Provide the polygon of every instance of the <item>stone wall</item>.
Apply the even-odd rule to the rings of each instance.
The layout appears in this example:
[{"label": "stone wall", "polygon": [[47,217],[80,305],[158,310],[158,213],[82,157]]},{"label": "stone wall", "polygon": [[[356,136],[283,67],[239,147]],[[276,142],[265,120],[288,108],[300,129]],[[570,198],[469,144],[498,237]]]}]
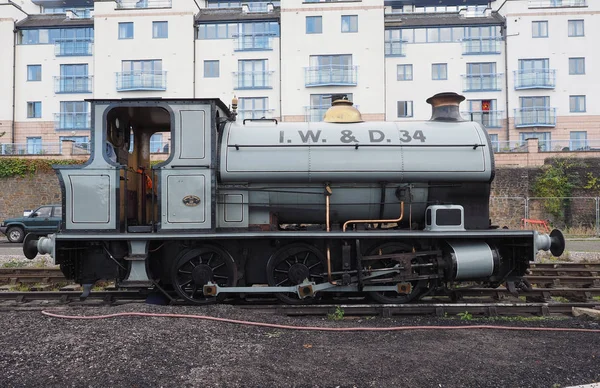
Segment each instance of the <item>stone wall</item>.
[{"label": "stone wall", "polygon": [[[584,188],[589,182],[589,174],[600,178],[600,158],[574,158],[569,161],[575,166],[569,169],[569,175],[575,187],[572,191],[570,199],[560,200],[534,197],[533,187],[538,176],[543,173],[543,167],[498,167],[496,171],[496,177],[492,185],[490,207],[490,216],[494,225],[514,227],[518,227],[525,216],[525,210],[527,206],[529,219],[544,220],[557,227],[594,227],[596,220],[596,197],[600,197],[600,192],[593,188],[588,189]],[[558,204],[563,211],[563,215],[559,218],[548,211],[548,204],[552,201],[559,201]],[[552,159],[546,159],[546,164],[552,163]]]},{"label": "stone wall", "polygon": [[[533,196],[533,186],[538,175],[542,173],[542,169],[538,167],[498,167],[491,191],[490,214],[493,225],[506,226],[513,228],[519,227],[522,219],[525,218],[525,198]],[[0,197],[0,221],[5,218],[22,215],[24,209],[32,209],[43,204],[60,203],[61,195],[57,175],[52,172],[47,173],[39,173],[32,177],[0,178],[0,186],[2,190]],[[588,181],[588,173],[592,173],[600,178],[600,158],[577,159],[582,165],[573,168],[571,172],[577,179],[579,188],[574,189],[572,196],[577,198],[563,203],[565,214],[564,220],[570,225],[594,225],[596,215],[594,198],[600,196],[600,192],[582,188]],[[550,220],[555,226],[562,227],[562,220],[555,220],[545,209],[544,200],[529,199],[528,203],[530,219]]]},{"label": "stone wall", "polygon": [[0,186],[1,190],[0,199],[0,221],[10,217],[22,216],[25,209],[34,209],[41,205],[61,202],[61,195],[59,183],[57,176],[53,171],[46,173],[38,173],[33,176],[5,178],[0,178]]}]

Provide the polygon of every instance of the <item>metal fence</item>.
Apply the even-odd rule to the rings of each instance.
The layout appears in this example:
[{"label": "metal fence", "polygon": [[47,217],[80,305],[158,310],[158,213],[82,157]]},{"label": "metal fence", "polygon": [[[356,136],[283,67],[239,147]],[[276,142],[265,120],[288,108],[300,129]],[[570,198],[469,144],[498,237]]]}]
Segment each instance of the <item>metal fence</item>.
[{"label": "metal fence", "polygon": [[492,196],[490,200],[490,217],[492,224],[501,228],[506,227],[513,229],[518,228],[542,230],[557,228],[562,230],[567,236],[577,236],[600,237],[600,197],[498,197]]}]

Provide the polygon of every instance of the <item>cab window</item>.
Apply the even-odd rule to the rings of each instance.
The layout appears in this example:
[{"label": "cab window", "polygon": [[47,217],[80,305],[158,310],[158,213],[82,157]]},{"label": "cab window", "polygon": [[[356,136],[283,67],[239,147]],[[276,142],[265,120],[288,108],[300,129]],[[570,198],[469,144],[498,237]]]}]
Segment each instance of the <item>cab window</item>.
[{"label": "cab window", "polygon": [[38,209],[35,213],[37,217],[51,217],[52,207],[42,207]]},{"label": "cab window", "polygon": [[61,217],[62,215],[62,207],[60,206],[56,206],[58,207],[54,207],[53,216],[54,217]]}]

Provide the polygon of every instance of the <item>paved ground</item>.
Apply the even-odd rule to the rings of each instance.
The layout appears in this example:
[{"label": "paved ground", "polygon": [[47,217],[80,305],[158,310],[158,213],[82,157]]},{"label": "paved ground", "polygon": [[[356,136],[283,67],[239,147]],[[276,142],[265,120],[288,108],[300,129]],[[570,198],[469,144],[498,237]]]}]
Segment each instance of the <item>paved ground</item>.
[{"label": "paved ground", "polygon": [[[0,387],[326,387],[534,387],[557,388],[600,381],[600,333],[544,332],[495,330],[435,331],[416,330],[389,332],[314,332],[256,327],[189,319],[130,317],[88,321],[47,318],[37,311],[5,312],[0,313]],[[504,324],[514,326],[600,328],[598,322],[575,318],[529,322],[512,322],[466,321],[428,317],[332,321],[322,318],[292,318],[242,311],[232,306],[178,307],[136,304],[116,307],[100,307],[66,310],[64,314],[83,315],[135,311],[196,314],[302,326],[337,327],[384,327],[414,325]]]}]

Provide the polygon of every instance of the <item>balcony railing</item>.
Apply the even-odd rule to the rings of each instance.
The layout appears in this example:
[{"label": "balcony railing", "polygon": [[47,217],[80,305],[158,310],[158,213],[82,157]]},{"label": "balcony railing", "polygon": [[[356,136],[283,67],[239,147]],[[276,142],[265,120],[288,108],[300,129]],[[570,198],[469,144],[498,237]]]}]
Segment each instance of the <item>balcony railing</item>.
[{"label": "balcony railing", "polygon": [[261,51],[272,50],[272,44],[273,38],[276,34],[268,33],[262,33],[258,34],[234,34],[234,51]]},{"label": "balcony railing", "polygon": [[407,42],[402,40],[390,40],[384,42],[385,56],[399,56],[401,57],[406,56],[406,50]]},{"label": "balcony railing", "polygon": [[274,72],[272,71],[259,71],[257,72],[234,72],[234,89],[238,90],[243,89],[272,89],[271,76]]},{"label": "balcony railing", "polygon": [[556,71],[553,69],[544,69],[540,70],[524,70],[514,71],[515,81],[515,89],[534,89],[538,88],[545,89],[554,89],[556,82]]},{"label": "balcony railing", "polygon": [[[313,106],[304,106],[305,112],[305,122],[319,122],[324,120],[325,114],[330,107],[331,109],[331,105],[317,105]],[[353,105],[358,109],[361,107],[358,105]]]},{"label": "balcony railing", "polygon": [[501,44],[502,40],[494,38],[479,39],[465,38],[462,42],[463,54],[468,55],[477,55],[500,54],[501,52]]},{"label": "balcony railing", "polygon": [[528,7],[531,8],[544,8],[565,7],[587,7],[587,0],[529,0]]},{"label": "balcony railing", "polygon": [[166,71],[131,71],[127,72],[116,73],[117,91],[128,91],[151,90],[163,91],[166,90]]},{"label": "balcony railing", "polygon": [[74,155],[85,155],[90,154],[91,146],[91,142],[77,142],[73,144],[73,148],[72,153]]},{"label": "balcony railing", "polygon": [[117,5],[117,9],[141,9],[164,8],[172,8],[172,0],[116,0]]},{"label": "balcony railing", "polygon": [[527,152],[528,150],[527,145],[527,141],[492,141],[491,146],[494,153],[500,153],[521,152]]},{"label": "balcony railing", "polygon": [[556,108],[544,107],[537,108],[522,108],[514,110],[515,123],[515,127],[532,127],[536,126],[549,127],[554,127],[556,124]]},{"label": "balcony railing", "polygon": [[92,93],[92,84],[93,76],[55,76],[54,79],[55,89],[55,93]]},{"label": "balcony railing", "polygon": [[502,73],[489,73],[491,74],[462,75],[464,83],[463,86],[463,92],[482,91],[498,91],[502,90],[501,79],[503,75]]},{"label": "balcony railing", "polygon": [[269,118],[272,114],[274,111],[274,109],[251,110],[246,110],[242,109],[243,110],[238,110],[238,116],[237,120],[240,122],[244,120],[245,119],[252,119]]},{"label": "balcony railing", "polygon": [[63,112],[59,113],[54,113],[54,124],[55,130],[75,130],[90,129],[91,117],[90,113],[86,112]]},{"label": "balcony railing", "polygon": [[503,118],[503,111],[495,110],[491,111],[464,111],[460,114],[467,120],[471,121],[478,122],[488,128],[497,128],[501,127],[501,121]]},{"label": "balcony railing", "polygon": [[5,143],[0,145],[0,155],[37,155],[50,154],[57,155],[61,153],[61,143]]},{"label": "balcony railing", "polygon": [[305,87],[326,86],[357,86],[357,66],[347,65],[326,65],[322,66],[305,67]]},{"label": "balcony railing", "polygon": [[87,39],[60,39],[55,41],[55,56],[92,56],[92,48],[93,40],[89,38]]}]

